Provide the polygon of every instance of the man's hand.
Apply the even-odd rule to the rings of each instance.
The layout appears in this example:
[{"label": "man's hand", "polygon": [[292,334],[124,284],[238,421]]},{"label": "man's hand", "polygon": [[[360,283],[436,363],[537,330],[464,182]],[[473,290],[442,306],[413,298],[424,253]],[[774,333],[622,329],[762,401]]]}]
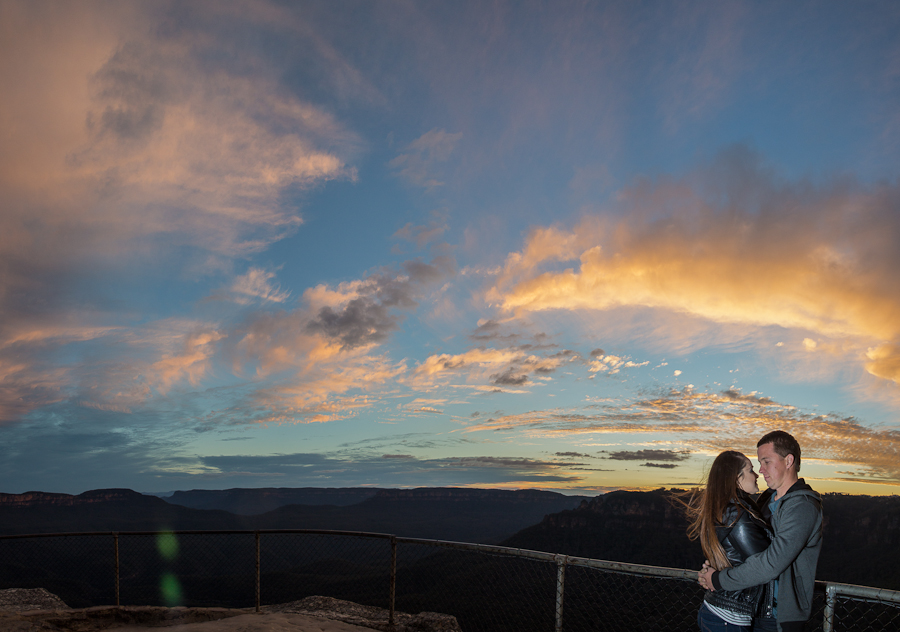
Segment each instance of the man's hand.
[{"label": "man's hand", "polygon": [[711,591],[715,591],[711,578],[712,574],[716,570],[710,565],[708,559],[703,563],[703,568],[698,573],[698,583],[704,588]]}]

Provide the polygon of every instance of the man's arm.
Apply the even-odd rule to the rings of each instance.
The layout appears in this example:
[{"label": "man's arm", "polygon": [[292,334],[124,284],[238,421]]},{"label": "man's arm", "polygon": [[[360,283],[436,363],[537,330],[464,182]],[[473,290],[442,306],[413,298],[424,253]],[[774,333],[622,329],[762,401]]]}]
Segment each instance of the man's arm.
[{"label": "man's arm", "polygon": [[715,589],[737,590],[765,583],[778,577],[796,558],[805,546],[817,522],[818,510],[814,503],[808,501],[803,497],[793,500],[788,497],[782,502],[791,502],[783,508],[783,517],[779,520],[778,531],[770,546],[764,551],[750,557],[741,565],[713,573],[710,579]]}]

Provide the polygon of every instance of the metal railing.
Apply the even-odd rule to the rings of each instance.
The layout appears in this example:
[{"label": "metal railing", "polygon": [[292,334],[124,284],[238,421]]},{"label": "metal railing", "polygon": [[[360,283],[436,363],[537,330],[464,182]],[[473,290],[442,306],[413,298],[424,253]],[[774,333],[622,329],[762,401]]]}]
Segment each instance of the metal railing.
[{"label": "metal railing", "polygon": [[[703,592],[696,583],[696,571],[607,561],[491,545],[410,538],[378,533],[322,530],[259,530],[251,531],[160,531],[39,534],[0,536],[0,588],[44,587],[75,607],[105,603],[145,605],[245,606],[281,603],[316,594],[387,608],[389,624],[393,625],[398,601],[404,611],[439,611],[457,616],[464,630],[562,630],[696,629],[695,618]],[[900,629],[900,591],[817,581],[813,615],[806,629],[836,632]]]}]

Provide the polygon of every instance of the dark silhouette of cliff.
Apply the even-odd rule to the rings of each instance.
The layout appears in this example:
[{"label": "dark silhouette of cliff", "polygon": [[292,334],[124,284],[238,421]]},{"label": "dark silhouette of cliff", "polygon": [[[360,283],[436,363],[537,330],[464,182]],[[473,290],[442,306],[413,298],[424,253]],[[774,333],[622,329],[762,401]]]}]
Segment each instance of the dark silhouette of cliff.
[{"label": "dark silhouette of cliff", "polygon": [[227,529],[249,529],[237,516],[223,511],[199,511],[171,504],[157,497],[144,495],[128,489],[106,489],[89,491],[78,495],[35,492],[20,494],[0,494],[0,534],[57,533],[64,532],[119,531]]},{"label": "dark silhouette of cliff", "polygon": [[379,490],[371,497],[358,504],[342,507],[319,508],[299,505],[286,506],[255,518],[256,528],[314,528],[391,533],[401,536],[483,543],[496,543],[524,528],[541,520],[544,516],[577,506],[586,497],[574,497],[536,490],[504,490],[437,488],[420,488],[407,490]]},{"label": "dark silhouette of cliff", "polygon": [[690,542],[686,536],[687,521],[682,510],[674,504],[667,490],[658,490],[649,492],[616,491],[582,502],[579,507],[547,516],[539,523],[526,528],[503,542],[505,546],[553,552],[574,556],[649,565],[682,568],[698,568],[697,559],[702,564],[702,552],[698,542]]},{"label": "dark silhouette of cliff", "polygon": [[379,490],[375,488],[310,488],[236,488],[224,490],[201,490],[177,491],[164,499],[170,503],[196,509],[214,509],[227,511],[239,515],[256,515],[266,513],[287,505],[322,505],[345,506],[357,504],[375,495]]}]

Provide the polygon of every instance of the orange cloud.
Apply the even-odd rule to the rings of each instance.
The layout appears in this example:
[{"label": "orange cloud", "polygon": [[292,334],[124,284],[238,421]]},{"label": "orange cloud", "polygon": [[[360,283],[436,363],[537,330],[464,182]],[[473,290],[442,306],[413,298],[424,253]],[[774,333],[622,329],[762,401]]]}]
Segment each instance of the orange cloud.
[{"label": "orange cloud", "polygon": [[15,421],[34,409],[60,401],[65,399],[68,380],[67,371],[60,368],[45,368],[30,362],[26,362],[0,357],[0,425]]},{"label": "orange cloud", "polygon": [[874,375],[894,382],[900,384],[900,345],[894,344],[884,344],[868,350],[866,355],[869,361],[865,364],[868,372]]},{"label": "orange cloud", "polygon": [[[892,235],[900,234],[900,222],[892,208],[900,188],[884,189],[785,190],[770,182],[754,183],[753,202],[766,209],[759,212],[750,204],[722,209],[711,204],[704,188],[666,182],[625,191],[620,202],[631,212],[619,221],[590,216],[569,231],[559,226],[534,228],[521,251],[510,254],[494,285],[486,293],[487,301],[512,314],[558,311],[575,312],[643,309],[659,315],[658,321],[681,315],[725,327],[743,327],[748,334],[755,328],[774,326],[808,332],[807,350],[816,347],[815,337],[832,338],[831,349],[855,347],[858,359],[864,346],[875,346],[866,368],[874,375],[891,379],[900,356],[895,342],[900,336],[900,282],[895,272],[900,262]],[[750,181],[754,173],[738,173]]]},{"label": "orange cloud", "polygon": [[[612,375],[619,373],[624,368],[633,368],[647,366],[650,361],[646,361],[638,363],[628,359],[613,355],[601,355],[589,363],[589,372],[594,373],[603,372]],[[676,377],[680,372],[678,370]]]},{"label": "orange cloud", "polygon": [[394,381],[407,370],[404,362],[392,363],[384,357],[359,355],[351,358],[343,358],[340,363],[319,365],[295,374],[278,387],[258,390],[253,397],[255,406],[266,412],[255,416],[254,420],[260,423],[318,423],[343,419],[353,415],[356,410],[370,407],[378,401],[370,393],[389,390]]},{"label": "orange cloud", "polygon": [[511,349],[474,349],[458,355],[442,354],[429,356],[423,363],[416,368],[416,375],[434,376],[459,369],[477,367],[485,371],[496,370],[522,358],[526,356],[522,351]]},{"label": "orange cloud", "polygon": [[0,326],[0,424],[17,420],[34,409],[66,399],[73,384],[72,367],[51,366],[40,358],[47,349],[74,343],[98,339],[118,331],[118,327],[101,327],[75,324],[76,317],[49,317],[33,318],[30,322],[11,315]]},{"label": "orange cloud", "polygon": [[[417,366],[409,383],[415,388],[430,389],[459,377],[464,378],[465,384],[476,390],[495,390],[499,388],[519,387],[527,384],[530,376],[539,376],[543,379],[562,365],[575,359],[578,355],[562,355],[555,357],[542,357],[527,353],[520,348],[492,349],[476,348],[460,354],[441,354],[429,356],[425,361]],[[508,392],[525,392],[517,389]]]},{"label": "orange cloud", "polygon": [[35,328],[34,323],[16,323],[15,327],[4,328],[5,339],[0,340],[0,348],[19,344],[52,343],[93,340],[121,329],[120,327],[104,327],[81,325],[83,326],[46,323]]},{"label": "orange cloud", "polygon": [[185,379],[192,385],[196,386],[209,369],[210,360],[215,352],[215,347],[214,343],[222,339],[225,335],[215,331],[210,330],[192,333],[185,339],[182,350],[177,354],[166,357],[154,363],[150,368],[150,381],[162,393],[167,392],[175,382]]}]

